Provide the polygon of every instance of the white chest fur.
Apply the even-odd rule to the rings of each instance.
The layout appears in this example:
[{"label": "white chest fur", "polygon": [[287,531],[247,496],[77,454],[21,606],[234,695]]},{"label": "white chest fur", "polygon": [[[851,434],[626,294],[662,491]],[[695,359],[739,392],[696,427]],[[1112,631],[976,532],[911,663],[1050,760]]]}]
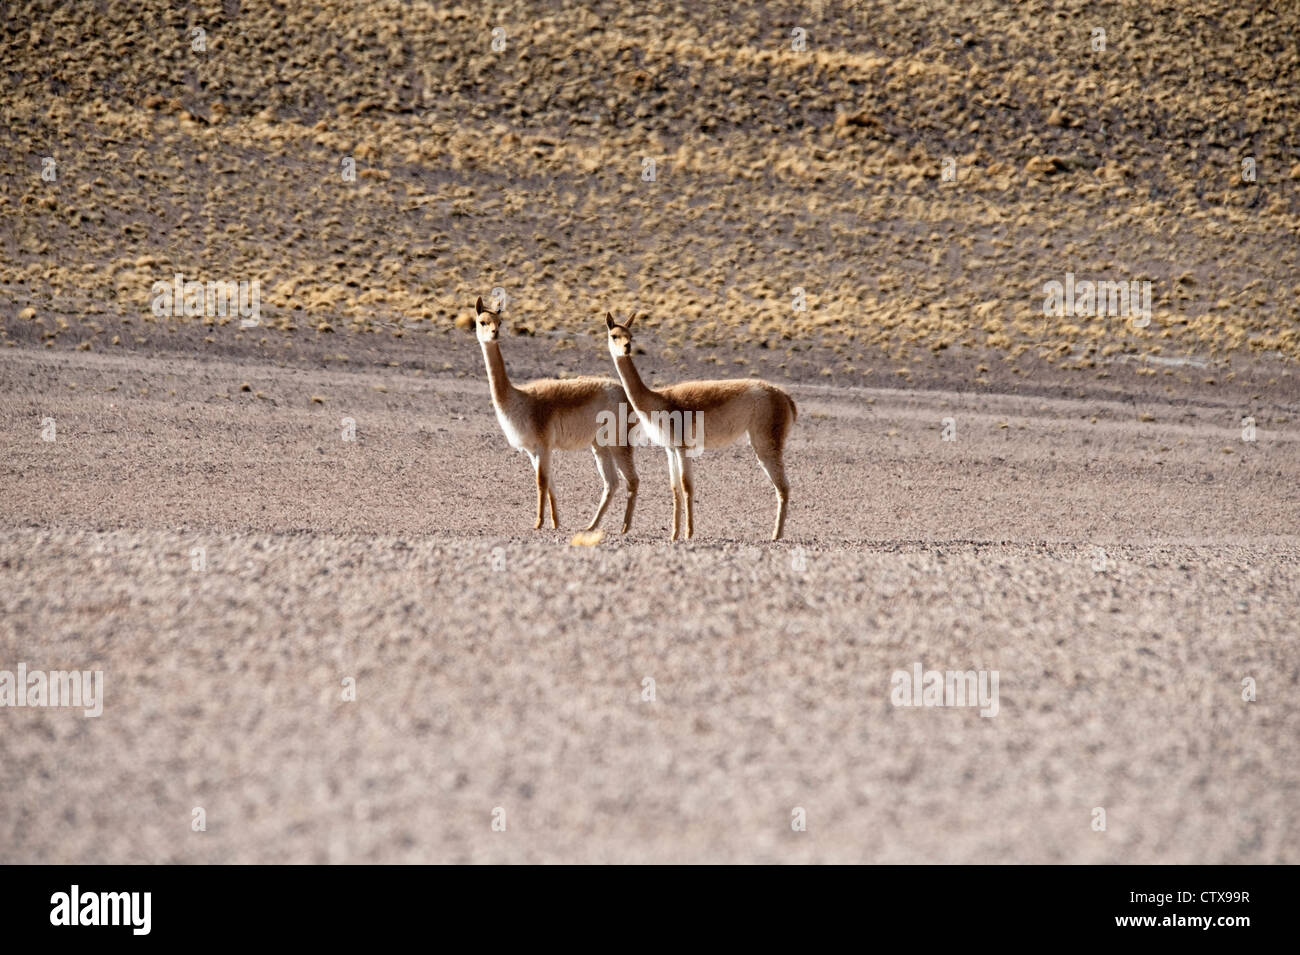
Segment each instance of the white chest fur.
[{"label": "white chest fur", "polygon": [[524,426],[522,409],[514,407],[504,407],[494,404],[497,418],[500,426],[510,446],[517,450],[529,450],[534,443],[530,438],[529,430]]},{"label": "white chest fur", "polygon": [[662,426],[667,419],[665,415],[649,415],[639,412],[635,412],[634,422],[646,440],[660,446],[669,446],[671,442],[667,430]]}]

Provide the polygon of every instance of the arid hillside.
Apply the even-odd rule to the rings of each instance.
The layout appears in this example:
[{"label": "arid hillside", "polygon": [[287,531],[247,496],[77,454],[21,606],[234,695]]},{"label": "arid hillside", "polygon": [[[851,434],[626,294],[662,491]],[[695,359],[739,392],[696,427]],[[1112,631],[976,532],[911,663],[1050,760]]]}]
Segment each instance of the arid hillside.
[{"label": "arid hillside", "polygon": [[[187,352],[356,355],[370,333],[420,338],[410,349],[436,370],[467,302],[502,288],[516,332],[548,333],[556,349],[595,343],[604,308],[644,310],[674,356],[728,364],[745,343],[788,349],[773,361],[788,378],[904,384],[936,361],[956,362],[948,384],[986,385],[989,351],[1008,360],[993,376],[1040,374],[1050,362],[1092,380],[1118,360],[1293,361],[1300,356],[1300,149],[1294,137],[1300,102],[1300,14],[1294,4],[1168,3],[824,2],[762,5],[501,3],[491,10],[407,2],[171,5],[147,2],[7,3],[0,34],[5,86],[0,101],[0,331],[8,340],[93,349],[176,347]],[[151,289],[178,274],[196,281],[259,282],[261,326],[249,332],[229,317],[154,316]],[[1044,285],[1077,279],[1152,283],[1150,324],[1114,316],[1043,315]],[[1160,363],[1139,367],[1142,374],[1180,374]]]}]

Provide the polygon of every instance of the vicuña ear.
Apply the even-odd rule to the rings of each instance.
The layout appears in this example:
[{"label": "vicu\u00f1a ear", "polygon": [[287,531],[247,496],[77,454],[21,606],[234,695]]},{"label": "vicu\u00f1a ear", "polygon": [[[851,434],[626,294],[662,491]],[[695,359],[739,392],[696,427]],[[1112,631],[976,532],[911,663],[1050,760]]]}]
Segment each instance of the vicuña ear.
[{"label": "vicu\u00f1a ear", "polygon": [[615,322],[613,318],[611,313],[607,312],[606,321],[607,328],[612,330],[615,326]]},{"label": "vicu\u00f1a ear", "polygon": [[635,317],[635,312],[631,312],[628,317],[624,323],[624,327],[630,329],[636,316]]},{"label": "vicu\u00f1a ear", "polygon": [[476,314],[481,314],[487,310],[484,304],[483,300],[481,296],[478,296],[476,303]]}]

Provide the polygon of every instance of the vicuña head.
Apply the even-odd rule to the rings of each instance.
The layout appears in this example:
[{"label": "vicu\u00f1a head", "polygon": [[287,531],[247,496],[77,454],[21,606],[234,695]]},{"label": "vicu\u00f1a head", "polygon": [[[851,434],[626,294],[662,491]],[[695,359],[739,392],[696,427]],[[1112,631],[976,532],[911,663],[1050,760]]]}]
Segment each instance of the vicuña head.
[{"label": "vicu\u00f1a head", "polygon": [[616,322],[611,313],[607,313],[606,321],[608,332],[608,346],[612,357],[616,359],[625,356],[632,356],[632,343],[631,326],[635,318],[635,313],[630,313],[627,319],[621,324]]},{"label": "vicu\u00f1a head", "polygon": [[481,296],[476,300],[476,312],[475,327],[478,340],[482,343],[496,341],[499,336],[502,320],[499,310],[494,311],[486,307]]}]

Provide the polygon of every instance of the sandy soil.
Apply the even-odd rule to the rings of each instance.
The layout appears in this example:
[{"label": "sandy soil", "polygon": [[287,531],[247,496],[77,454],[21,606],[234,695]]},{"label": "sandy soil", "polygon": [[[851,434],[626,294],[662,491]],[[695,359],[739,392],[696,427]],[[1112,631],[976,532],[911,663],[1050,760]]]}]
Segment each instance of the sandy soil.
[{"label": "sandy soil", "polygon": [[[15,349],[0,352],[0,662],[105,671],[104,715],[31,708],[0,712],[0,857],[19,862],[525,861],[1298,862],[1296,606],[1300,606],[1299,435],[1293,424],[1260,426],[1255,443],[1241,441],[1235,399],[1167,403],[792,385],[802,413],[789,447],[794,495],[787,542],[764,542],[774,501],[747,447],[707,455],[699,468],[697,540],[669,547],[666,467],[658,452],[639,453],[643,490],[633,533],[586,549],[568,539],[596,502],[597,475],[587,455],[563,456],[559,471],[561,532],[531,531],[531,475],[497,430],[482,379],[402,370]],[[999,713],[891,705],[891,673],[923,667],[1000,672]],[[356,419],[356,442],[342,441],[341,418]],[[1242,702],[1242,678],[1256,680],[1258,700]],[[532,341],[505,344],[524,366]],[[190,830],[194,807],[206,811],[206,832]],[[807,811],[807,831],[790,829],[795,807]],[[944,417],[955,419],[956,441],[940,439]],[[1092,830],[1094,808],[1106,809],[1107,831]],[[56,440],[41,440],[43,418],[55,418]],[[506,810],[506,832],[491,829],[497,807]],[[206,570],[193,570],[193,548],[204,548]]]}]

